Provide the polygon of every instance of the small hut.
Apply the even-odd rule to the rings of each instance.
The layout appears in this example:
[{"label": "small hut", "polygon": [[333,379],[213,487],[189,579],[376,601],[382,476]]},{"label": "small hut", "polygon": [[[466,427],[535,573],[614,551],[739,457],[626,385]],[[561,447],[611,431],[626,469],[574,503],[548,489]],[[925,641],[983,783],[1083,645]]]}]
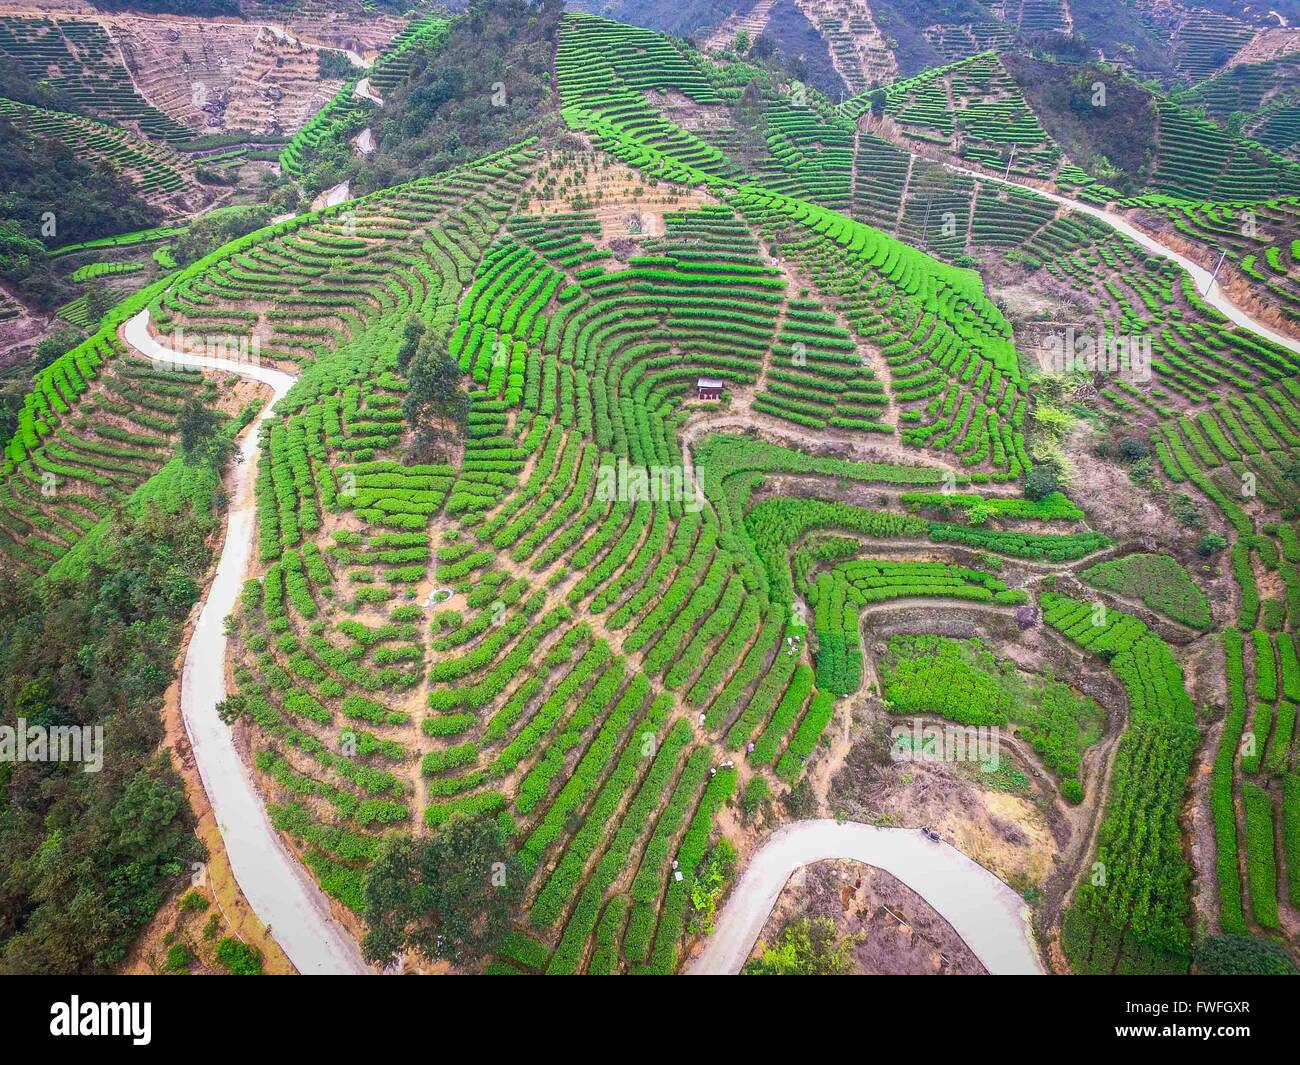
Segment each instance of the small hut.
[{"label": "small hut", "polygon": [[710,401],[720,400],[726,383],[720,379],[701,377],[697,380],[697,396],[699,400]]}]

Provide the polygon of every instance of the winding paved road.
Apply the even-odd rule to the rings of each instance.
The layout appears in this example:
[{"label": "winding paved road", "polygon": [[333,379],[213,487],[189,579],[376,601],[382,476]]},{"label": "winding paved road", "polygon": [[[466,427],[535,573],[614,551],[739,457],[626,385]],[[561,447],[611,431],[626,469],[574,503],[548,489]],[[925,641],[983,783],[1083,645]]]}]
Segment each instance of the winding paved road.
[{"label": "winding paved road", "polygon": [[368,68],[373,64],[356,52],[352,50],[332,45],[307,41],[293,36],[285,26],[267,25],[266,27],[274,36],[283,41],[317,51],[341,52],[346,56],[353,67],[364,69]]},{"label": "winding paved road", "polygon": [[[885,829],[859,823],[815,820],[787,824],[773,833],[755,854],[717,922],[715,931],[686,970],[691,976],[739,973],[753,948],[787,880],[797,868],[825,859],[853,859],[887,871],[919,894],[954,928],[991,974],[1040,974],[1044,971],[1031,939],[1028,910],[1022,898],[1001,880],[951,846],[930,842],[917,830]],[[1212,283],[1209,270],[1133,225],[1117,213],[1020,182],[946,164],[947,169],[983,181],[1024,189],[1067,208],[1098,218],[1154,254],[1173,261],[1188,273],[1202,298],[1234,324],[1300,354],[1300,341],[1275,331],[1242,310]]]},{"label": "winding paved road", "polygon": [[316,212],[342,203],[350,198],[350,180],[346,180],[324,191],[311,202],[310,210]]},{"label": "winding paved road", "polygon": [[757,850],[715,924],[715,931],[685,971],[690,975],[737,974],[747,959],[790,875],[802,866],[825,859],[852,859],[886,871],[920,895],[948,922],[992,975],[1042,974],[1042,967],[1030,936],[1028,909],[1022,897],[997,877],[948,844],[931,842],[919,830],[878,828],[867,824],[826,819],[794,822],[775,831]]},{"label": "winding paved road", "polygon": [[182,715],[200,775],[221,832],[236,879],[248,902],[301,974],[370,974],[351,933],[331,915],[327,898],[286,848],[270,823],[251,774],[236,749],[230,728],[219,719],[216,706],[226,697],[225,670],[227,647],[224,619],[233,612],[246,578],[255,532],[255,499],[251,490],[257,468],[259,428],[297,379],[273,368],[250,363],[174,352],[149,334],[149,311],[144,310],[124,324],[121,336],[137,353],[157,363],[189,366],[233,373],[268,384],[275,396],[243,435],[232,480],[226,533],[217,570],[187,648],[182,674],[181,699]]},{"label": "winding paved road", "polygon": [[1175,262],[1188,273],[1202,298],[1236,325],[1260,335],[1292,351],[1300,353],[1300,340],[1279,333],[1250,316],[1229,299],[1216,284],[1205,294],[1211,280],[1210,271],[1136,227],[1117,213],[1020,182],[992,176],[950,164],[943,164],[951,171],[983,181],[1019,188],[1043,197],[1067,208],[1087,214],[1102,220],[1151,252]]},{"label": "winding paved road", "polygon": [[376,92],[371,84],[369,77],[363,77],[354,85],[353,96],[371,101],[378,105],[382,106],[383,101],[380,95]]}]

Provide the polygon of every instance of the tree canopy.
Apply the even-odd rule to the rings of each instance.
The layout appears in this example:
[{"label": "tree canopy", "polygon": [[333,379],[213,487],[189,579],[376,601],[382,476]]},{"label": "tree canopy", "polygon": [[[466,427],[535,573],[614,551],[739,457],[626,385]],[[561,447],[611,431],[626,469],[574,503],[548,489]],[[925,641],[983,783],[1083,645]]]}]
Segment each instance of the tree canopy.
[{"label": "tree canopy", "polygon": [[470,963],[488,954],[508,928],[517,905],[521,902],[526,875],[496,821],[488,818],[457,815],[427,838],[395,833],[384,840],[366,878],[365,896],[368,931],[362,946],[368,960],[385,963],[404,951],[413,951],[431,961],[444,959],[459,964]]}]

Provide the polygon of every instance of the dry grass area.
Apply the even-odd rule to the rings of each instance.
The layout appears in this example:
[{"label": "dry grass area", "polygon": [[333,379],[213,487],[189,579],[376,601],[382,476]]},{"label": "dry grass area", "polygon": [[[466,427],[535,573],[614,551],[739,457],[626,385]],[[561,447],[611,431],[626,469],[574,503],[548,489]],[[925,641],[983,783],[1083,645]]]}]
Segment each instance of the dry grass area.
[{"label": "dry grass area", "polygon": [[250,59],[239,71],[230,90],[230,97],[224,118],[225,128],[275,134],[289,134],[301,128],[343,85],[342,79],[320,79],[317,51],[297,42],[280,38],[264,28],[258,33]]},{"label": "dry grass area", "polygon": [[250,60],[258,30],[256,26],[137,19],[111,24],[111,31],[121,45],[123,56],[141,94],[154,106],[187,125],[200,130],[223,130],[222,109],[240,68]]},{"label": "dry grass area", "polygon": [[[1205,529],[1172,521],[1168,502],[1162,497],[1134,483],[1126,466],[1117,459],[1102,459],[1095,453],[1098,436],[1080,424],[1066,440],[1066,453],[1071,463],[1068,493],[1074,499],[1087,501],[1091,526],[1149,550],[1169,550],[1190,566],[1201,562],[1195,551],[1196,543],[1207,530],[1224,531],[1228,527],[1217,510],[1202,503],[1200,509],[1207,523]],[[1208,575],[1198,569],[1195,576],[1202,583]]]},{"label": "dry grass area", "polygon": [[776,0],[757,0],[746,13],[733,13],[703,39],[701,46],[706,50],[731,48],[737,33],[742,31],[748,34],[751,41],[757,40],[765,30]]},{"label": "dry grass area", "polygon": [[872,713],[855,729],[853,745],[830,786],[830,808],[852,820],[892,827],[932,827],[957,848],[1018,890],[1040,890],[1053,870],[1061,846],[1049,820],[1053,805],[1051,796],[1010,743],[1002,743],[998,770],[988,774],[974,764],[890,760],[888,754],[888,723]]},{"label": "dry grass area", "polygon": [[1227,64],[1225,69],[1230,69],[1238,65],[1260,63],[1300,52],[1300,28],[1278,28],[1260,32],[1253,39],[1237,52]]},{"label": "dry grass area", "polygon": [[711,130],[724,131],[731,129],[733,124],[731,112],[726,106],[719,104],[702,104],[675,90],[651,90],[646,91],[646,98],[665,118],[687,130],[694,132]]},{"label": "dry grass area", "polygon": [[406,25],[405,19],[389,15],[365,15],[358,13],[330,10],[292,18],[285,27],[292,36],[304,42],[352,50],[369,59],[378,55]]},{"label": "dry grass area", "polygon": [[663,213],[696,209],[703,205],[718,203],[714,198],[698,190],[664,182],[653,183],[641,174],[607,156],[589,152],[553,152],[548,154],[525,190],[521,205],[522,211],[543,216],[584,211],[594,213],[601,226],[601,236],[589,238],[597,245],[607,247],[615,240],[639,241],[664,235]]},{"label": "dry grass area", "polygon": [[32,354],[36,345],[50,329],[49,316],[35,315],[6,287],[0,285],[0,371],[21,362]]}]

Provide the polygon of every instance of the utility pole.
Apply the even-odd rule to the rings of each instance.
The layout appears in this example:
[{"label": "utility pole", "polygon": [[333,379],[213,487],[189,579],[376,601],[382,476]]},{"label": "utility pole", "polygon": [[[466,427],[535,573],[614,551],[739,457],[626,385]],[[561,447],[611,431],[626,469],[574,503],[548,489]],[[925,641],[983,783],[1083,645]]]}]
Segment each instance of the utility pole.
[{"label": "utility pole", "polygon": [[927,208],[923,223],[923,249],[928,251],[928,221],[932,205],[932,200],[927,202]]},{"label": "utility pole", "polygon": [[1008,180],[1011,167],[1014,161],[1017,145],[1013,143],[1011,152],[1004,175],[1003,181]]},{"label": "utility pole", "polygon": [[1221,254],[1220,258],[1210,278],[1204,293],[1202,294],[1203,298],[1208,296],[1210,291],[1213,286],[1218,273],[1226,257],[1226,248]]}]

